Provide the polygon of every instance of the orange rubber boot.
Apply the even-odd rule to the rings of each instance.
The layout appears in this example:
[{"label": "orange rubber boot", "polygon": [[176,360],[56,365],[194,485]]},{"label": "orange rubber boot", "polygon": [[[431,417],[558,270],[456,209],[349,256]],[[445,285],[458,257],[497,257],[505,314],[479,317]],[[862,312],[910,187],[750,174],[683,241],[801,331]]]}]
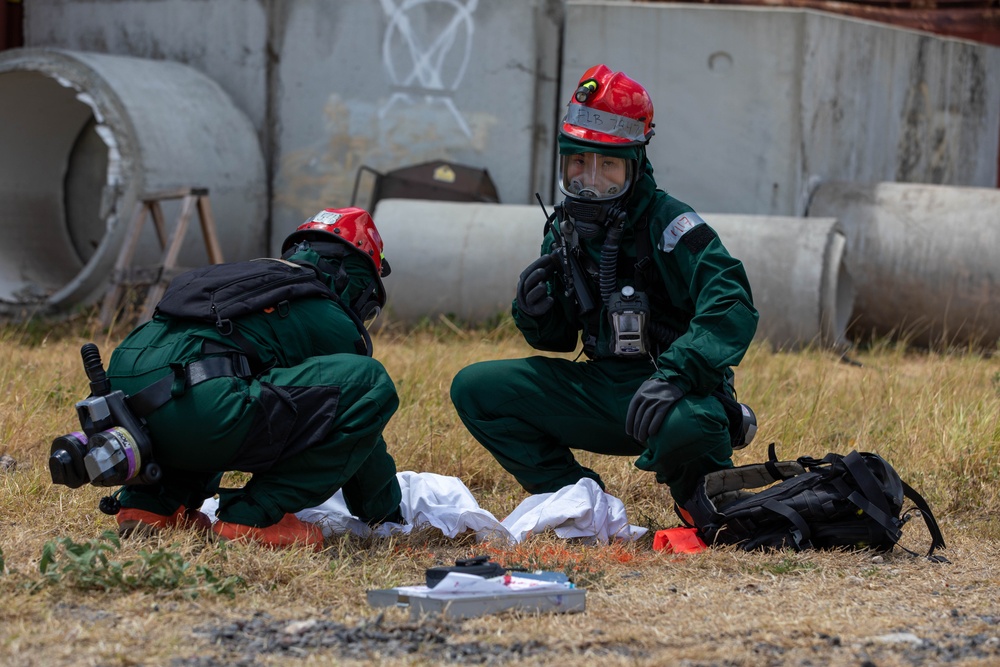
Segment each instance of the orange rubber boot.
[{"label": "orange rubber boot", "polygon": [[119,536],[128,537],[134,534],[141,535],[149,535],[166,528],[189,528],[207,531],[211,530],[211,521],[208,516],[198,510],[191,510],[181,505],[172,515],[164,515],[135,508],[121,508],[116,517],[119,528]]},{"label": "orange rubber boot", "polygon": [[674,508],[675,512],[682,522],[686,527],[695,527],[695,522],[693,518],[689,512],[685,509],[675,503]]},{"label": "orange rubber boot", "polygon": [[303,522],[291,513],[287,513],[278,523],[265,527],[257,527],[222,521],[217,521],[212,527],[213,532],[224,540],[254,541],[273,548],[284,548],[296,545],[310,547],[317,552],[323,548],[323,534],[321,528],[315,524]]}]

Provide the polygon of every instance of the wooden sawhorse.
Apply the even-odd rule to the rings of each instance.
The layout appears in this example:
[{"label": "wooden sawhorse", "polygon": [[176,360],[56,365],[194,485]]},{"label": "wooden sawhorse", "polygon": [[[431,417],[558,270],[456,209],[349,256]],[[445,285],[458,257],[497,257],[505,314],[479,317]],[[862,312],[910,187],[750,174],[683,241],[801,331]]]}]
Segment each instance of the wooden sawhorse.
[{"label": "wooden sawhorse", "polygon": [[[103,300],[100,316],[100,324],[105,327],[110,325],[119,308],[119,302],[127,286],[150,281],[138,281],[132,264],[147,212],[151,215],[162,253],[161,263],[153,267],[157,274],[149,287],[139,322],[151,319],[155,307],[163,295],[170,280],[180,272],[176,264],[180,249],[189,226],[192,213],[197,209],[208,258],[212,264],[222,263],[223,259],[216,232],[208,196],[208,188],[192,188],[147,193],[137,202],[111,277],[110,286]],[[183,199],[176,225],[168,241],[166,227],[160,201]]]}]

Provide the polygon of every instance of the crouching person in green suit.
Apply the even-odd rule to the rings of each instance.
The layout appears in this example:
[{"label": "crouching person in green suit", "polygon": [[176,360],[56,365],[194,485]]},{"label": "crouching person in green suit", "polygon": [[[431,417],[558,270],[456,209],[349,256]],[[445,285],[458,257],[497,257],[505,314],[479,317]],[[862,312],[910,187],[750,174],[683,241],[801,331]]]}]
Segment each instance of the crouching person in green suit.
[{"label": "crouching person in green suit", "polygon": [[589,477],[605,488],[599,474],[578,464],[571,450],[634,457],[636,467],[655,473],[656,481],[668,485],[676,505],[683,506],[702,474],[732,466],[732,449],[743,445],[756,427],[743,421],[753,413],[736,402],[731,366],[739,364],[755,334],[758,317],[742,262],[731,256],[716,233],[691,207],[658,189],[645,148],[653,134],[653,106],[646,89],[622,73],[600,64],[584,73],[569,104],[558,139],[561,191],[565,197],[547,222],[540,257],[521,273],[511,310],[517,326],[530,346],[542,351],[573,352],[582,340],[585,362],[543,356],[476,363],[460,371],[452,382],[451,399],[468,430],[529,493],[550,493]]},{"label": "crouching person in green suit", "polygon": [[[129,334],[111,355],[107,372],[112,388],[128,394],[134,407],[152,409],[145,415],[156,461],[163,475],[155,484],[127,484],[119,494],[121,510],[116,514],[121,533],[177,526],[208,527],[211,521],[198,510],[206,499],[219,493],[218,520],[210,527],[220,538],[256,541],[277,548],[299,543],[319,550],[324,542],[320,527],[297,519],[295,512],[321,504],[340,489],[351,512],[372,524],[385,521],[401,522],[400,492],[394,463],[381,433],[398,406],[397,390],[382,364],[371,356],[371,340],[365,329],[386,301],[382,277],[389,273],[381,238],[369,214],[360,208],[326,209],[298,227],[282,244],[283,260],[313,269],[335,296],[294,298],[234,319],[225,326],[158,314]],[[223,472],[242,471],[253,475],[243,488],[219,489]],[[159,382],[159,389],[144,390]]]}]

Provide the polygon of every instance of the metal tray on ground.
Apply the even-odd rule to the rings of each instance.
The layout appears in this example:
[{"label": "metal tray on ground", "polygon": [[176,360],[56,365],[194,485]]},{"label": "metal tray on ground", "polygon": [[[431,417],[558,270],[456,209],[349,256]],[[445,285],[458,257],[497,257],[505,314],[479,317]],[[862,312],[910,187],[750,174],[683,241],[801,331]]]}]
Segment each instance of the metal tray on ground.
[{"label": "metal tray on ground", "polygon": [[393,588],[367,591],[367,600],[371,607],[409,607],[411,620],[424,614],[437,613],[449,618],[470,618],[512,610],[528,612],[569,613],[585,611],[585,589],[571,588],[558,591],[513,591],[501,594],[468,594],[460,595],[434,594],[432,589],[417,593]]}]

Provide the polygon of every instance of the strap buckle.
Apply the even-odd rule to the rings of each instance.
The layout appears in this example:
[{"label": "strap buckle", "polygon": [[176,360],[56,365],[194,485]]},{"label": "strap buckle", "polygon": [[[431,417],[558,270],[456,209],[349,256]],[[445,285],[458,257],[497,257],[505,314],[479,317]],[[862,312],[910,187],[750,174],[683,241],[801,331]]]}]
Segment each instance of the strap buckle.
[{"label": "strap buckle", "polygon": [[186,391],[188,378],[185,365],[177,362],[173,362],[169,364],[173,375],[170,391],[171,397],[176,398],[183,396]]}]

